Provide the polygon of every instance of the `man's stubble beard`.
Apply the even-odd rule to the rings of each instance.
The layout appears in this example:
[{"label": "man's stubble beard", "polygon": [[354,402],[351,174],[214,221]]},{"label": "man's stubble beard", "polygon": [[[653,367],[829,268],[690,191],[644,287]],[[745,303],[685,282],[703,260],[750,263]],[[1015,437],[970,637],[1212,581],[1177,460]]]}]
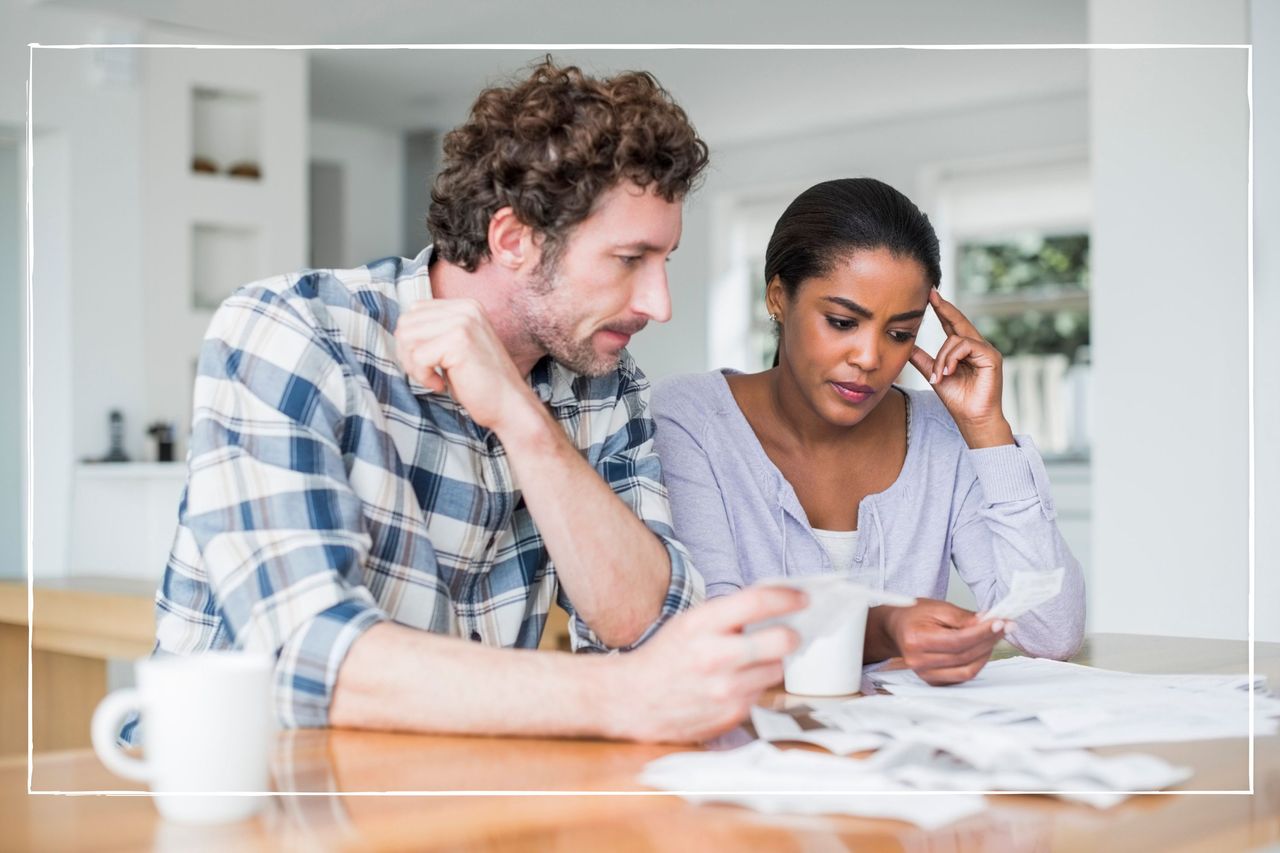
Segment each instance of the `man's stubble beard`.
[{"label": "man's stubble beard", "polygon": [[525,287],[513,302],[512,310],[531,341],[555,360],[573,372],[590,377],[602,376],[616,369],[619,355],[603,355],[594,348],[591,336],[581,339],[574,338],[574,319],[560,302],[564,294],[563,281],[557,260],[546,269],[540,268],[533,272]]}]

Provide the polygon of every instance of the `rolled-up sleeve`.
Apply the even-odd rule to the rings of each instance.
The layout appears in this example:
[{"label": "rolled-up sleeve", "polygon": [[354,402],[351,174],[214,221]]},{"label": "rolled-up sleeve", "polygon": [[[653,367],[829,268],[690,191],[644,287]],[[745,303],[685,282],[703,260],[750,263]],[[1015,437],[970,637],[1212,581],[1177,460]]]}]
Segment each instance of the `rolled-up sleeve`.
[{"label": "rolled-up sleeve", "polygon": [[1031,438],[1019,434],[1014,445],[964,451],[959,477],[967,485],[953,534],[952,556],[959,574],[972,589],[981,609],[987,610],[1008,592],[1014,572],[1064,569],[1063,585],[1056,596],[1018,618],[1008,639],[1030,655],[1063,659],[1073,656],[1083,641],[1085,610],[1083,570],[1056,527],[1056,514],[1045,466]]},{"label": "rolled-up sleeve", "polygon": [[363,568],[371,543],[363,524],[360,498],[350,489],[342,448],[346,389],[342,365],[325,340],[273,291],[248,289],[230,298],[216,314],[203,345],[196,384],[188,485],[180,522],[190,532],[220,616],[235,648],[276,654],[276,703],[283,726],[324,726],[339,667],[353,642],[370,626],[386,618],[363,583]]},{"label": "rolled-up sleeve", "polygon": [[[687,549],[675,537],[668,494],[662,480],[661,464],[654,447],[655,424],[650,413],[650,384],[643,375],[633,368],[622,372],[624,378],[615,404],[609,414],[607,436],[595,468],[613,491],[662,542],[670,563],[670,578],[660,613],[633,643],[621,648],[623,652],[639,646],[673,616],[703,601],[705,594],[703,579],[693,565]],[[562,589],[559,601],[569,614],[571,645],[575,651],[611,651],[574,611]]]}]

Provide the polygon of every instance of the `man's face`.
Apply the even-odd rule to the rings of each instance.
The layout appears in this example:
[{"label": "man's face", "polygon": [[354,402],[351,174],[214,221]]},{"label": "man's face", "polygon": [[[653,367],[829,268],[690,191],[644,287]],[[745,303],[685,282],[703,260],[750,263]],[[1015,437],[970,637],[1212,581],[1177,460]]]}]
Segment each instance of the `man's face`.
[{"label": "man's face", "polygon": [[534,271],[513,309],[533,341],[556,360],[578,374],[601,376],[616,367],[621,350],[649,321],[666,322],[671,312],[665,261],[678,245],[682,224],[682,205],[625,182],[603,193],[590,216],[572,230],[555,263]]}]

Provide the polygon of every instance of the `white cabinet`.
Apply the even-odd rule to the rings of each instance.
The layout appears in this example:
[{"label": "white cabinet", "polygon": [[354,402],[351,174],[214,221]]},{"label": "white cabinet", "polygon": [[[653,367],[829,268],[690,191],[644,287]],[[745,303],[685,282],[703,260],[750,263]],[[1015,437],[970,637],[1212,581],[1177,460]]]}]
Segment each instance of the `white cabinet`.
[{"label": "white cabinet", "polygon": [[159,583],[176,529],[179,503],[186,477],[186,465],[182,463],[80,463],[75,468],[69,547],[69,574],[140,579]]}]

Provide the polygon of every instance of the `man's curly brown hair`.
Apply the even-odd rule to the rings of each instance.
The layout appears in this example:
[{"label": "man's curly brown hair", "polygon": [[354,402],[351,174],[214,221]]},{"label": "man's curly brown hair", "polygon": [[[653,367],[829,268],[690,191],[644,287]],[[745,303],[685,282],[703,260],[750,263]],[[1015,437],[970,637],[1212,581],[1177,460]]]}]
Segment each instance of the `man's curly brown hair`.
[{"label": "man's curly brown hair", "polygon": [[628,72],[606,79],[592,79],[575,66],[557,67],[549,56],[533,68],[527,79],[484,90],[475,101],[467,121],[444,136],[444,163],[434,182],[428,222],[438,256],[471,272],[489,256],[488,229],[492,215],[510,205],[517,218],[541,236],[544,261],[557,256],[572,228],[588,217],[601,194],[624,180],[654,191],[667,201],[678,201],[691,192],[708,161],[708,149],[682,110],[650,72]]}]

